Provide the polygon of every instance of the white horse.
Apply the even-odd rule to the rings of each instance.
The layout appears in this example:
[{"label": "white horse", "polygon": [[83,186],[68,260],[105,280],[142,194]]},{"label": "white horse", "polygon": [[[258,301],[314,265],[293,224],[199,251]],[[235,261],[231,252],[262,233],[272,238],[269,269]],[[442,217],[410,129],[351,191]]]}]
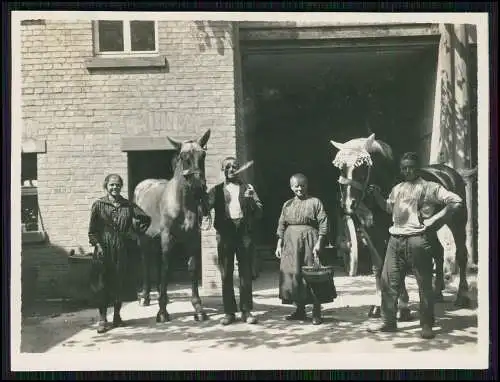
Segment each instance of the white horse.
[{"label": "white horse", "polygon": [[[375,276],[377,301],[370,309],[369,315],[373,317],[380,316],[381,295],[380,286],[380,279],[386,248],[391,217],[366,196],[366,189],[369,184],[375,184],[380,187],[383,194],[388,195],[391,189],[395,185],[399,169],[394,160],[391,147],[385,142],[375,139],[375,133],[366,138],[355,138],[344,143],[330,142],[338,151],[333,163],[341,172],[338,182],[341,190],[341,205],[343,213],[343,224],[346,234],[338,236],[337,247],[344,252],[349,273],[352,277],[357,273],[358,257],[358,244],[362,242],[366,245],[370,253]],[[460,284],[456,302],[457,306],[469,306],[470,302],[467,295],[468,287],[465,274],[467,257],[465,242],[466,208],[455,214],[453,220],[446,223],[453,235],[456,247],[455,258],[445,255],[443,248],[436,235],[434,258],[436,266],[436,275],[434,287],[436,296],[441,301],[445,279],[450,280],[456,257],[460,270]],[[421,176],[426,179],[437,182],[465,199],[465,186],[461,177],[454,169],[443,165],[430,165],[420,169]],[[399,302],[400,320],[409,319],[408,294],[404,282]],[[356,227],[362,232],[359,238]]]}]

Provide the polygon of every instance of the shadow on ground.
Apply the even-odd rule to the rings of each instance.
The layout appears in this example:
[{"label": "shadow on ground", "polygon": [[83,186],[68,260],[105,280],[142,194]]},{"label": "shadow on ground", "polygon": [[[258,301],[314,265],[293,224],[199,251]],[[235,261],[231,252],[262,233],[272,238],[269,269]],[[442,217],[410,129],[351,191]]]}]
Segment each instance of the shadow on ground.
[{"label": "shadow on ground", "polygon": [[421,351],[439,349],[444,350],[460,344],[475,343],[477,334],[477,316],[461,315],[445,310],[441,303],[437,310],[438,324],[436,339],[429,341],[418,339],[418,319],[395,334],[373,334],[366,331],[369,321],[366,316],[369,306],[364,306],[333,308],[324,311],[324,325],[313,327],[310,322],[292,323],[286,321],[282,318],[291,312],[291,307],[256,302],[255,309],[259,316],[259,323],[254,326],[238,322],[230,327],[223,327],[219,324],[220,310],[219,303],[207,302],[207,309],[210,319],[202,323],[194,323],[191,311],[172,314],[172,321],[164,324],[156,324],[153,317],[127,320],[127,327],[109,331],[103,335],[92,334],[84,342],[76,341],[67,341],[64,347],[93,347],[103,343],[116,344],[134,342],[144,343],[181,342],[185,347],[184,352],[196,352],[196,349],[228,349],[249,350],[259,348],[275,349],[316,345],[327,345],[350,341],[356,341],[368,338],[382,342],[391,342],[393,348]]},{"label": "shadow on ground", "polygon": [[[210,320],[200,323],[194,322],[191,304],[185,304],[190,298],[190,290],[180,286],[171,288],[169,295],[171,303],[169,309],[173,320],[164,324],[155,324],[156,305],[146,308],[136,307],[134,301],[124,309],[123,319],[127,321],[127,326],[99,336],[95,331],[97,313],[94,309],[46,316],[30,317],[23,320],[21,352],[43,353],[55,347],[71,349],[96,348],[106,344],[145,344],[178,342],[180,351],[187,352],[205,351],[209,349],[238,350],[287,348],[292,349],[321,347],[343,343],[357,347],[365,340],[379,342],[384,349],[404,349],[415,352],[429,350],[445,350],[460,345],[477,343],[477,313],[464,309],[458,309],[452,304],[457,291],[451,287],[447,290],[445,302],[436,305],[436,339],[426,341],[419,338],[419,326],[418,317],[412,322],[401,325],[401,330],[394,334],[371,334],[365,329],[375,321],[367,318],[368,306],[362,296],[373,294],[373,281],[372,277],[340,278],[337,287],[339,298],[332,304],[324,305],[324,325],[314,326],[310,322],[298,323],[285,321],[284,316],[292,312],[293,307],[279,304],[277,297],[277,278],[267,275],[255,283],[254,311],[259,315],[259,322],[256,326],[238,322],[228,327],[220,326],[219,320],[223,311],[221,297],[202,298]],[[415,286],[410,280],[409,286],[413,311],[418,311]],[[471,282],[471,290],[476,286]],[[367,351],[372,351],[372,344]]]}]

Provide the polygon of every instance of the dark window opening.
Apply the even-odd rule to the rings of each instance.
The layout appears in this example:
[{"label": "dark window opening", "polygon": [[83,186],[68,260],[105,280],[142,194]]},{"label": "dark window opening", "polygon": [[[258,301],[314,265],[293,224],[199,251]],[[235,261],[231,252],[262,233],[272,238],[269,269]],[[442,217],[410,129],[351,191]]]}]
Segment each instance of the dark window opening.
[{"label": "dark window opening", "polygon": [[154,21],[130,21],[131,48],[132,51],[155,51],[155,25]]},{"label": "dark window opening", "polygon": [[99,49],[102,52],[119,52],[124,50],[123,21],[98,21],[98,27]]}]

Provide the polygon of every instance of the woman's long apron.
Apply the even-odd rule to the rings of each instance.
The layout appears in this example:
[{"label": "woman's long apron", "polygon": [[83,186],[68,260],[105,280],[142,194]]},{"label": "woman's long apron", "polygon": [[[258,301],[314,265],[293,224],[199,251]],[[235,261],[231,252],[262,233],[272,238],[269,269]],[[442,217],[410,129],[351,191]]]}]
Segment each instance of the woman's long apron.
[{"label": "woman's long apron", "polygon": [[313,296],[310,289],[303,279],[301,267],[305,265],[312,266],[314,262],[313,249],[318,239],[318,229],[307,225],[289,225],[286,229],[283,238],[283,247],[280,264],[280,277],[279,296],[283,304],[300,304],[305,305],[315,303]]}]

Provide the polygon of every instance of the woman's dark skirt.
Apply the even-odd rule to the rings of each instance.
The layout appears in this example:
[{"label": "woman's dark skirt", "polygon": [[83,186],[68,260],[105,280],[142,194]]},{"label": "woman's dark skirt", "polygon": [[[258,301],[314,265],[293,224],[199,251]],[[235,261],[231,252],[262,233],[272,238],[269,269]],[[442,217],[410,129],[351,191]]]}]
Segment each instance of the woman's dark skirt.
[{"label": "woman's dark skirt", "polygon": [[313,227],[305,225],[292,225],[287,227],[283,239],[283,249],[280,264],[280,277],[279,296],[283,304],[291,304],[300,305],[319,304],[331,302],[335,299],[336,293],[333,282],[333,277],[330,281],[324,282],[317,282],[307,283],[304,278],[302,272],[302,266],[312,266],[314,262],[313,249],[318,239],[318,231]]}]

